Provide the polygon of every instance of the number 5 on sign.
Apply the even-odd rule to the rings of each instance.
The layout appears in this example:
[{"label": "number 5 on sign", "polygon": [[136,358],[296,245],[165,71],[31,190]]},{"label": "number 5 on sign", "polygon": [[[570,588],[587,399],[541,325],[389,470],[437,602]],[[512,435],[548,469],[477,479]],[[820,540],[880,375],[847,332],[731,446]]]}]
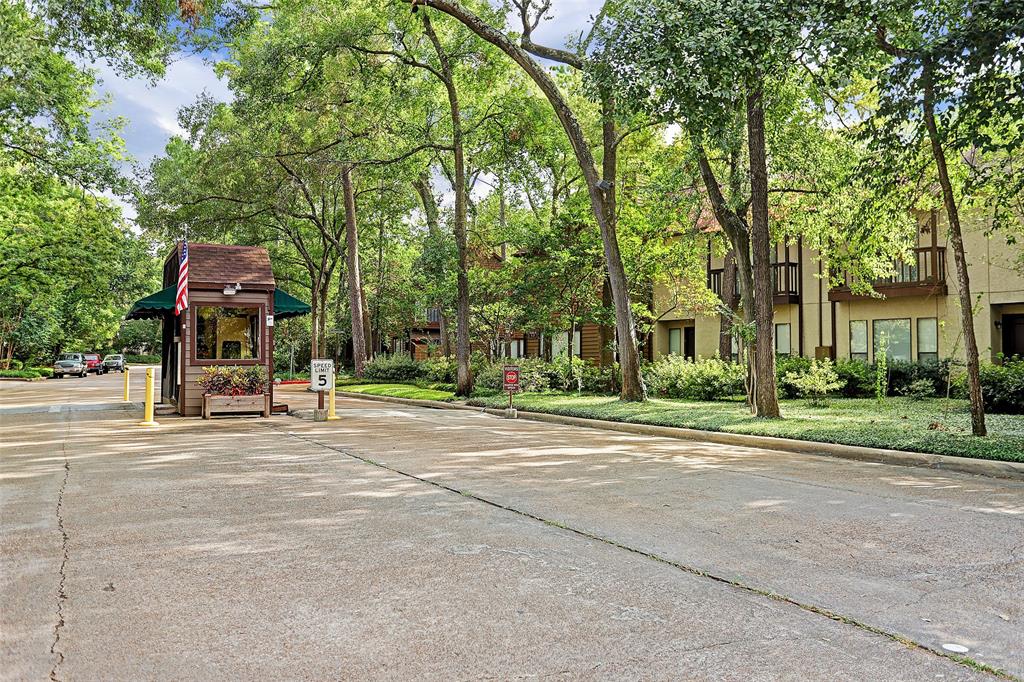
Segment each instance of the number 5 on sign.
[{"label": "number 5 on sign", "polygon": [[327,359],[314,359],[311,363],[311,386],[314,391],[328,391],[335,385],[334,365],[333,360]]}]

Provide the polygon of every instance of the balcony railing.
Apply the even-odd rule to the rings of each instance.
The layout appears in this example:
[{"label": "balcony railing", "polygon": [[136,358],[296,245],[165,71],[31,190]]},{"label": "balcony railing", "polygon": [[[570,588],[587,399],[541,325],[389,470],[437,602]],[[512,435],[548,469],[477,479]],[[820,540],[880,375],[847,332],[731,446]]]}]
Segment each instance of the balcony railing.
[{"label": "balcony railing", "polygon": [[[915,247],[912,260],[908,262],[901,261],[894,263],[895,272],[890,276],[875,280],[872,285],[877,292],[889,298],[909,296],[942,295],[947,294],[945,248],[936,246]],[[833,301],[849,300],[860,297],[852,292],[850,286],[852,282],[850,276],[846,272],[844,285],[832,289],[829,294],[829,299]]]},{"label": "balcony railing", "polygon": [[[771,281],[774,304],[798,303],[800,295],[799,267],[797,263],[784,262],[771,264]],[[722,289],[724,268],[717,268],[708,270],[708,286],[711,291],[722,298]],[[738,283],[735,289],[738,293]]]}]

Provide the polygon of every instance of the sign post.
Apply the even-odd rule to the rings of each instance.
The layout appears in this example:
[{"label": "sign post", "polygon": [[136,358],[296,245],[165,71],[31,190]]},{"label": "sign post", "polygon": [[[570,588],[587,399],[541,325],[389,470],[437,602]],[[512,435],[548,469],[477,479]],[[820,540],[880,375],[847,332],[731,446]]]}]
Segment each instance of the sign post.
[{"label": "sign post", "polygon": [[507,391],[509,396],[509,403],[506,412],[506,417],[513,418],[516,416],[513,406],[513,394],[520,391],[520,367],[517,365],[505,365],[503,368],[503,390]]},{"label": "sign post", "polygon": [[314,412],[314,421],[327,421],[327,412],[324,408],[324,392],[333,390],[335,383],[335,373],[333,359],[312,359],[310,369],[310,383],[311,389],[317,392],[317,408]]}]

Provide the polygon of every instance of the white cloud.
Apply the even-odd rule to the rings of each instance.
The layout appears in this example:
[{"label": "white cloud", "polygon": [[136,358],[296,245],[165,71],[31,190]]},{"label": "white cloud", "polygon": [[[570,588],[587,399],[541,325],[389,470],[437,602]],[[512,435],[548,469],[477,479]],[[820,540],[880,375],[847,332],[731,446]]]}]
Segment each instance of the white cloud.
[{"label": "white cloud", "polygon": [[193,103],[204,90],[219,101],[230,101],[232,96],[225,81],[217,77],[211,65],[195,55],[175,61],[167,68],[165,76],[154,84],[143,78],[126,78],[118,74],[108,64],[100,64],[97,69],[101,81],[100,92],[110,97],[111,102],[105,112],[108,117],[123,116],[128,122],[123,134],[129,152],[138,163],[145,165],[155,156],[160,154],[171,136],[185,133],[176,120],[179,108]]}]

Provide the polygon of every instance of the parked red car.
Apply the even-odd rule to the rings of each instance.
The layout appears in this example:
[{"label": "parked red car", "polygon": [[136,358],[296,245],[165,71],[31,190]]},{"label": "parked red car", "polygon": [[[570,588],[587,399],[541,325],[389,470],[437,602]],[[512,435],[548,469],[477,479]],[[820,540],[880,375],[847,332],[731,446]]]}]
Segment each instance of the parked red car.
[{"label": "parked red car", "polygon": [[93,353],[85,353],[83,356],[86,362],[87,372],[93,372],[99,375],[105,373],[105,369],[103,365],[102,358],[99,354]]}]

